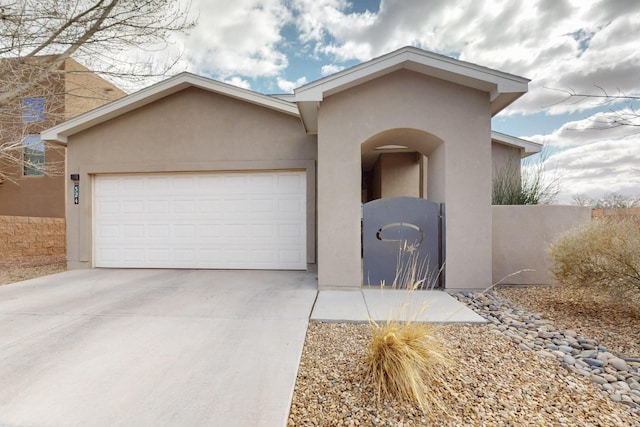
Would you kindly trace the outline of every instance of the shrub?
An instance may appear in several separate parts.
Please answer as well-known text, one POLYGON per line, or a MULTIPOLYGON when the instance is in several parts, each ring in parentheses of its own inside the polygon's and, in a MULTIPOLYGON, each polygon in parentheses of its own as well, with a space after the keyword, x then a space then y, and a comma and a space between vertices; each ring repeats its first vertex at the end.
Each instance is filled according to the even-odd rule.
POLYGON ((502 169, 496 171, 492 184, 492 205, 526 205, 549 204, 553 203, 559 194, 561 183, 560 176, 555 172, 546 171, 546 161, 549 156, 548 152, 544 152, 536 159, 528 158, 522 161, 522 167, 518 164, 519 160, 510 159, 502 169))
POLYGON ((628 220, 595 219, 581 227, 571 230, 564 234, 554 243, 549 247, 549 253, 553 263, 552 272, 560 284, 579 286, 583 285, 600 287, 618 293, 622 293, 632 290, 640 290, 640 227, 632 221, 628 220))

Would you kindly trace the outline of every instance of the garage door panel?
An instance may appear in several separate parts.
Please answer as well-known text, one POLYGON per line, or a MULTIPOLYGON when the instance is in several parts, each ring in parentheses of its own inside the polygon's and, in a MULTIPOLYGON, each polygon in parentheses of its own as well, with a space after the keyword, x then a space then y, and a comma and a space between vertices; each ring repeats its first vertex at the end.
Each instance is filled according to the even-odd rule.
POLYGON ((96 266, 112 267, 302 269, 306 269, 306 181, 304 172, 284 172, 139 175, 133 176, 97 176, 95 186, 95 216, 94 253, 96 266))

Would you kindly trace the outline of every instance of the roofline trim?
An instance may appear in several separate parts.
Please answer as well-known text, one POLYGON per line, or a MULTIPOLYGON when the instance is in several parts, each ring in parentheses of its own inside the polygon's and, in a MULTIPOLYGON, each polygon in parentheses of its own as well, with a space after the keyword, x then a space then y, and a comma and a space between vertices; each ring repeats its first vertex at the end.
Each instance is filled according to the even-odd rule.
POLYGON ((54 141, 66 145, 69 136, 114 118, 190 87, 196 87, 212 92, 221 94, 290 115, 296 117, 300 117, 298 109, 294 103, 241 88, 190 73, 184 72, 142 89, 134 93, 109 103, 50 128, 41 133, 42 139, 48 141, 54 141))
POLYGON ((516 137, 495 131, 491 130, 491 140, 506 145, 513 147, 519 148, 523 150, 524 157, 537 153, 538 153, 542 150, 543 144, 536 142, 516 137))
MULTIPOLYGON (((499 84, 521 86, 524 94, 527 90, 529 79, 493 69, 409 46, 397 50, 354 66, 306 84, 294 90, 296 101, 322 101, 325 93, 336 89, 342 86, 349 86, 362 80, 363 82, 404 67, 405 63, 412 63, 435 70, 439 70, 475 80, 497 85, 496 92, 501 93, 499 84), (491 76, 491 79, 480 79, 479 75, 491 76)), ((493 93, 492 98, 497 97, 493 93)))

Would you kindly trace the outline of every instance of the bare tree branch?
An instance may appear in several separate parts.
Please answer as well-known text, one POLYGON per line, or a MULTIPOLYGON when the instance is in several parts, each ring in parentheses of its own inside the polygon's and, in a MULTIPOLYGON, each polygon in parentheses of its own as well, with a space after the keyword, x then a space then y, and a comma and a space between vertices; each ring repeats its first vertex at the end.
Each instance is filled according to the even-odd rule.
MULTIPOLYGON (((125 94, 111 84, 134 85, 146 79, 167 75, 180 57, 168 57, 160 63, 149 54, 145 59, 134 57, 131 52, 165 52, 175 34, 187 31, 195 26, 195 21, 189 18, 189 5, 172 0, 0 0, 0 180, 15 181, 21 170, 33 170, 46 174, 54 174, 61 169, 59 165, 30 160, 26 155, 25 137, 39 133, 46 128, 125 94), (24 122, 25 99, 44 98, 44 120, 24 122)), ((45 153, 62 149, 46 145, 45 153)))
POLYGON ((549 107, 565 104, 574 105, 582 103, 591 100, 596 100, 594 107, 600 107, 604 105, 609 105, 618 104, 622 102, 626 104, 624 108, 610 108, 608 113, 602 115, 597 119, 593 120, 594 126, 588 130, 604 130, 623 126, 640 127, 640 112, 634 107, 633 102, 640 101, 640 95, 632 94, 627 94, 618 89, 615 95, 609 94, 605 89, 597 85, 593 85, 601 92, 597 93, 579 93, 570 88, 569 90, 545 87, 547 89, 563 93, 566 95, 563 99, 548 106, 549 107))

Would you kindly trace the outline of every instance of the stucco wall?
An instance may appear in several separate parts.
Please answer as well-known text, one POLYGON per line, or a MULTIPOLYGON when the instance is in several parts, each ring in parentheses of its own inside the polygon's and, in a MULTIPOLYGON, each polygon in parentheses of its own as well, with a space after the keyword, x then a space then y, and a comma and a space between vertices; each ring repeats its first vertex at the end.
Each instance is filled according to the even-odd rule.
MULTIPOLYGON (((45 149, 45 161, 51 172, 48 176, 23 176, 23 162, 0 163, 0 167, 10 178, 0 185, 0 215, 13 216, 46 217, 64 217, 64 148, 47 145, 45 149)), ((55 73, 41 85, 36 85, 26 96, 44 98, 43 121, 30 121, 24 122, 22 114, 22 98, 16 99, 0 117, 1 139, 0 143, 20 143, 25 136, 38 134, 44 130, 64 120, 64 87, 63 78, 55 73)), ((34 78, 29 74, 40 72, 41 68, 53 60, 51 56, 30 59, 33 65, 25 73, 24 79, 34 78)), ((23 149, 19 146, 12 156, 22 160, 23 149)))
MULTIPOLYGON (((11 130, 7 133, 11 139, 20 140, 23 134, 36 134, 65 120, 90 110, 125 95, 120 89, 96 75, 73 59, 67 59, 64 63, 65 74, 53 76, 44 88, 38 88, 28 95, 36 97, 43 96, 45 100, 45 122, 22 124, 20 103, 13 106, 17 114, 12 118, 16 123, 11 124, 11 130)), ((48 143, 45 148, 45 161, 52 169, 52 173, 47 176, 23 176, 22 165, 1 165, 16 183, 8 181, 0 185, 0 214, 6 215, 65 218, 65 184, 68 178, 65 172, 65 148, 48 143)), ((0 119, 0 126, 8 130, 7 115, 0 119)), ((46 56, 43 60, 50 60, 54 57, 46 56)))
POLYGON ((420 167, 419 158, 416 153, 386 153, 380 155, 381 177, 381 197, 385 198, 390 197, 408 196, 409 197, 420 197, 420 167))
POLYGON ((491 143, 492 156, 492 177, 495 178, 497 174, 503 171, 507 168, 512 168, 513 174, 515 176, 520 176, 521 164, 521 150, 517 148, 494 142, 491 143))
POLYGON ((587 207, 543 205, 528 205, 523 206, 492 206, 493 222, 493 283, 497 282, 509 275, 525 269, 531 269, 536 270, 519 273, 504 280, 501 284, 554 284, 555 281, 550 272, 551 263, 547 256, 547 247, 564 231, 589 221, 591 217, 591 209, 587 207))
POLYGON ((73 59, 69 59, 65 61, 65 72, 64 76, 65 90, 65 119, 69 119, 127 95, 124 91, 107 81, 103 79, 73 59))
POLYGON ((7 181, 0 185, 0 215, 14 216, 51 217, 65 218, 65 183, 64 172, 65 148, 46 145, 45 150, 45 161, 51 164, 57 164, 61 168, 58 174, 47 176, 22 176, 23 165, 2 166, 16 179, 15 183, 7 181))
POLYGON ((72 136, 68 144, 68 173, 80 173, 80 205, 73 205, 72 188, 68 188, 67 233, 69 267, 90 267, 92 262, 92 176, 96 174, 115 173, 234 171, 299 169, 307 171, 307 256, 309 262, 315 262, 315 175, 316 137, 305 135, 299 118, 196 88, 189 88, 72 136))
MULTIPOLYGON (((485 93, 405 70, 401 70, 326 98, 319 107, 318 156, 318 234, 323 237, 318 242, 319 284, 321 288, 356 288, 361 285, 360 224, 361 144, 390 129, 414 129, 427 131, 430 136, 421 147, 429 150, 429 168, 429 198, 446 204, 447 225, 446 236, 446 258, 447 286, 454 288, 479 288, 491 284, 491 156, 489 95, 485 93)), ((403 140, 394 142, 414 148, 403 140)))

